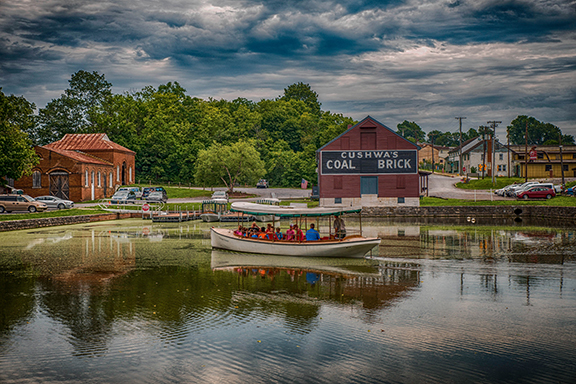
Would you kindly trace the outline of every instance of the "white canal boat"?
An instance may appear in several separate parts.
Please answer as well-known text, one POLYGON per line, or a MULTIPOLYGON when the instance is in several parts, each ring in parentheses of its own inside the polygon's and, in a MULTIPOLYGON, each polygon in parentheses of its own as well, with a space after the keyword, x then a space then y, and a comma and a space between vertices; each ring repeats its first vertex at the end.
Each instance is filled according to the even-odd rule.
MULTIPOLYGON (((211 227, 211 244, 213 248, 247 253, 304 257, 341 257, 362 258, 375 247, 380 244, 380 239, 376 237, 368 238, 362 236, 360 224, 360 233, 356 235, 350 235, 339 239, 330 234, 316 241, 282 241, 245 237, 234 234, 233 229, 211 227)), ((337 217, 345 213, 361 213, 361 208, 301 208, 286 206, 273 206, 242 202, 232 203, 231 211, 253 216, 270 215, 274 217, 286 217, 294 219, 302 224, 309 220, 324 217, 337 217)), ((303 225, 298 226, 304 230, 303 225)))

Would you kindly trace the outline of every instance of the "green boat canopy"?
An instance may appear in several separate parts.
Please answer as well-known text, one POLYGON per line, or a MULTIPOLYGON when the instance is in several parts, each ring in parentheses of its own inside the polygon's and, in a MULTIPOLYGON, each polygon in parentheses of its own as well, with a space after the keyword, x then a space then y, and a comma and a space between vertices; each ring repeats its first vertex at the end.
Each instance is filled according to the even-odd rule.
POLYGON ((351 207, 346 208, 342 207, 330 207, 308 208, 303 208, 288 206, 267 205, 244 202, 233 202, 230 211, 235 212, 241 212, 246 214, 258 216, 267 215, 272 215, 280 217, 308 217, 331 216, 338 216, 347 213, 360 213, 362 209, 351 207))

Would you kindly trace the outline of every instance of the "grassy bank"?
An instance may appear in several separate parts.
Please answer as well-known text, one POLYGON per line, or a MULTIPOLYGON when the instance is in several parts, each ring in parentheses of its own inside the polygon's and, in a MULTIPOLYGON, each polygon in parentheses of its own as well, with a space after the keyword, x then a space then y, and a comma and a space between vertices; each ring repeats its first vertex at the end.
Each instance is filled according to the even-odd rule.
MULTIPOLYGON (((461 182, 456 183, 456 187, 461 189, 474 190, 491 190, 499 189, 514 183, 521 184, 525 182, 525 178, 515 178, 499 177, 495 178, 495 185, 493 185, 491 177, 486 177, 483 179, 470 179, 467 183, 461 182)), ((576 185, 576 181, 566 183, 566 187, 569 188, 576 185)), ((529 181, 535 181, 546 182, 546 179, 540 179, 529 179, 529 181)))
POLYGON ((530 201, 513 199, 505 200, 496 200, 492 201, 488 200, 477 200, 477 201, 461 199, 445 199, 430 197, 425 197, 420 200, 420 205, 423 206, 514 206, 533 205, 552 206, 569 207, 576 206, 576 198, 563 196, 559 196, 549 200, 528 200, 530 201))
POLYGON ((62 210, 33 213, 9 214, 4 214, 0 215, 0 221, 33 219, 42 218, 73 216, 87 215, 91 214, 110 213, 95 207, 88 207, 86 208, 82 208, 66 209, 62 210))

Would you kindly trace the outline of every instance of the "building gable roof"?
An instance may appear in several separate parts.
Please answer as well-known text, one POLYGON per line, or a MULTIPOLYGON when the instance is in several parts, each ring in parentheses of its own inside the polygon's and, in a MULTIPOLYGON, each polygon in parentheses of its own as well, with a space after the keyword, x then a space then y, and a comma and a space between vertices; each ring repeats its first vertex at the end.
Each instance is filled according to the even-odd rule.
POLYGON ((420 149, 419 146, 403 137, 385 125, 379 122, 370 116, 368 116, 336 137, 318 149, 317 152, 319 152, 329 145, 356 128, 361 126, 370 121, 375 124, 381 127, 386 129, 401 139, 408 143, 416 149, 420 149))
POLYGON ((83 152, 72 150, 67 150, 55 148, 51 148, 46 146, 42 147, 39 147, 58 154, 62 156, 70 158, 81 163, 94 164, 101 165, 112 166, 113 164, 101 159, 83 152))
POLYGON ((135 152, 111 141, 105 133, 94 133, 92 134, 67 134, 61 139, 55 142, 46 145, 45 148, 65 150, 93 151, 115 151, 113 150, 124 152, 135 153, 135 152))

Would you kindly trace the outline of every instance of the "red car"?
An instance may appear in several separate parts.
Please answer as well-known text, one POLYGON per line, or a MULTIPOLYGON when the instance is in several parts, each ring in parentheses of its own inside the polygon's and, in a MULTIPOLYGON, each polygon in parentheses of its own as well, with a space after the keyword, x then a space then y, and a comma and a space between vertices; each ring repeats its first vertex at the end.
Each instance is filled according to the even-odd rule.
POLYGON ((556 196, 554 189, 543 186, 533 186, 527 190, 520 193, 517 196, 518 199, 541 198, 549 199, 556 196))

